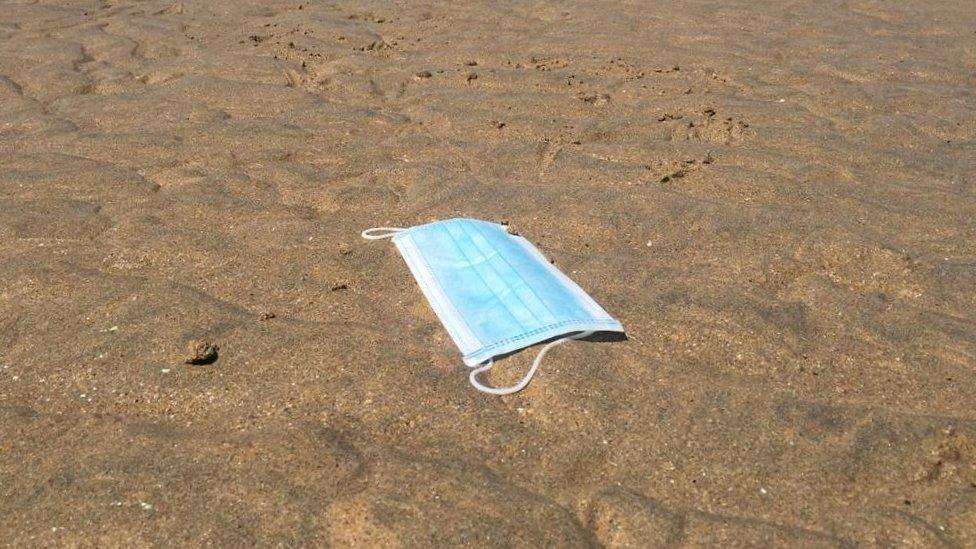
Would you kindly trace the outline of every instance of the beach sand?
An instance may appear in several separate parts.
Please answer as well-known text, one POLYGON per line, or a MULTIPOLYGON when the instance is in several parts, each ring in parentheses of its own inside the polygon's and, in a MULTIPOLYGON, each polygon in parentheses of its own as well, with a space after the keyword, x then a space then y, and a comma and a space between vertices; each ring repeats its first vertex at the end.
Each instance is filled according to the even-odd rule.
MULTIPOLYGON (((13 546, 292 545, 658 546, 663 545, 976 545, 976 4, 971 1, 471 2, 4 0, 0 3, 0 540, 13 546), (569 343, 551 351, 531 386, 513 397, 489 397, 471 389, 459 355, 392 244, 361 240, 365 227, 416 224, 461 216, 508 222, 625 325, 628 341, 569 343), (220 345, 211 364, 185 364, 192 340, 220 345)), ((487 379, 502 385, 518 380, 536 352, 531 348, 497 364, 487 379)))

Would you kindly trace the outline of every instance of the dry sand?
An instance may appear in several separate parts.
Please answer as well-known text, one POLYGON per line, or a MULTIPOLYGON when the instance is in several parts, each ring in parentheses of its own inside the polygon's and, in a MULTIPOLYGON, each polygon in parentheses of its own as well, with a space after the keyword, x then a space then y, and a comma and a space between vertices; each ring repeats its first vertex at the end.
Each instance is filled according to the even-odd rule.
MULTIPOLYGON (((689 544, 976 546, 976 2, 782 1, 416 3, 291 1, 0 1, 0 6, 0 540, 13 545, 327 544, 560 546, 689 544), (358 231, 376 225, 412 225, 458 215, 510 222, 625 324, 628 342, 567 344, 552 352, 530 388, 514 397, 492 398, 470 389, 460 357, 391 244, 361 241, 358 231), (219 358, 208 365, 185 364, 189 340, 219 344, 219 358)), ((516 380, 532 358, 531 350, 500 363, 490 377, 496 384, 516 380)))

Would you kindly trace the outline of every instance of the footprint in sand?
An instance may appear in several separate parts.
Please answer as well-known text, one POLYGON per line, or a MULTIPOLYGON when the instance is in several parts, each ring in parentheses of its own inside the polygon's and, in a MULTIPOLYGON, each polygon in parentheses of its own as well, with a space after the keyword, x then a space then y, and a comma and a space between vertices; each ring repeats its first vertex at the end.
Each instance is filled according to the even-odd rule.
POLYGON ((536 148, 536 162, 538 167, 539 175, 544 175, 548 173, 551 167, 562 150, 562 146, 547 139, 543 139, 536 148))

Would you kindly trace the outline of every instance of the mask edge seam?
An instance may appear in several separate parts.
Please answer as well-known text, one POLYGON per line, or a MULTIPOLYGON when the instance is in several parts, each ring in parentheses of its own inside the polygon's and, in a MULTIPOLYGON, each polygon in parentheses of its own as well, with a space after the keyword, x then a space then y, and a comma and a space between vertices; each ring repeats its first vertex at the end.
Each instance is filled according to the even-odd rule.
MULTIPOLYGON (((487 352, 501 346, 519 342, 520 340, 532 337, 553 329, 571 325, 576 325, 580 327, 584 327, 588 325, 592 328, 594 324, 600 325, 596 328, 604 328, 604 331, 619 331, 623 332, 623 328, 618 320, 610 318, 608 319, 577 319, 562 321, 544 326, 519 335, 504 339, 485 346, 471 353, 470 357, 487 352), (608 328, 619 326, 619 330, 608 328)), ((598 329, 596 331, 602 331, 598 329)))
POLYGON ((477 345, 483 345, 448 295, 441 288, 441 284, 423 255, 419 250, 413 240, 404 238, 395 243, 405 261, 413 272, 416 266, 415 280, 437 316, 453 339, 449 326, 441 317, 441 310, 453 320, 459 321, 454 325, 459 327, 459 336, 467 343, 473 342, 477 345), (436 305, 443 304, 442 308, 436 305))

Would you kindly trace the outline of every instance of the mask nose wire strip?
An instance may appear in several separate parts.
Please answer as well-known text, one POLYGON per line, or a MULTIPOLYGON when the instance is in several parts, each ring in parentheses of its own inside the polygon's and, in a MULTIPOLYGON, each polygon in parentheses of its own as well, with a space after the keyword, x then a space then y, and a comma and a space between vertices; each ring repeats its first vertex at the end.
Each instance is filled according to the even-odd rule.
POLYGON ((387 238, 391 238, 400 232, 405 230, 404 228, 392 227, 377 227, 368 229, 361 232, 362 238, 369 240, 378 240, 387 238), (381 234, 372 234, 378 231, 386 231, 381 234))
POLYGON ((534 375, 544 356, 551 348, 571 340, 584 338, 595 333, 592 331, 585 331, 556 340, 544 345, 534 360, 527 374, 515 385, 509 387, 499 388, 488 387, 480 383, 477 378, 478 374, 491 369, 494 363, 492 358, 481 365, 476 365, 469 375, 469 381, 471 385, 479 391, 493 395, 508 395, 522 390, 528 385, 534 375))

